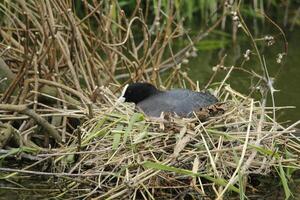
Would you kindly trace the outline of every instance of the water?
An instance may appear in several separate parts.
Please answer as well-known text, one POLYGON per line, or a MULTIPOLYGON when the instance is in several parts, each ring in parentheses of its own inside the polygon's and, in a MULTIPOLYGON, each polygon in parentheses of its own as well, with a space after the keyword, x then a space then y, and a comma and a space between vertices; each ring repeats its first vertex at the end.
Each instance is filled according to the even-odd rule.
MULTIPOLYGON (((285 109, 276 113, 278 122, 284 122, 288 124, 294 123, 300 119, 300 86, 299 88, 300 80, 300 51, 298 50, 300 43, 300 27, 298 27, 290 32, 286 32, 286 36, 289 44, 288 47, 288 54, 283 65, 276 62, 276 60, 278 53, 282 53, 284 49, 283 40, 279 38, 277 39, 275 44, 270 47, 259 46, 259 50, 263 50, 263 55, 265 59, 270 76, 275 78, 274 88, 281 91, 275 93, 275 106, 296 106, 296 108, 285 109)), ((243 57, 243 53, 251 46, 248 40, 243 40, 234 47, 231 43, 221 54, 219 50, 199 50, 197 58, 191 59, 189 65, 190 70, 189 73, 193 80, 199 81, 200 85, 203 86, 207 83, 212 73, 212 66, 216 65, 220 62, 220 58, 225 54, 227 54, 225 61, 225 66, 229 67, 233 65, 239 67, 240 64, 243 57)), ((249 94, 251 80, 249 75, 238 71, 234 71, 228 82, 234 89, 244 94, 249 94)), ((250 61, 245 63, 244 67, 247 69, 254 69, 259 71, 260 65, 257 59, 250 58, 250 61)), ((217 80, 220 81, 225 77, 226 71, 218 76, 217 80)), ((268 101, 268 105, 272 105, 271 99, 269 95, 268 101)))
POLYGON ((276 100, 279 105, 293 105, 297 107, 294 109, 284 111, 282 118, 289 119, 294 122, 300 119, 300 80, 300 53, 299 49, 300 41, 300 30, 299 26, 296 30, 288 34, 289 50, 285 67, 280 74, 276 82, 276 87, 281 91, 276 94, 276 100))

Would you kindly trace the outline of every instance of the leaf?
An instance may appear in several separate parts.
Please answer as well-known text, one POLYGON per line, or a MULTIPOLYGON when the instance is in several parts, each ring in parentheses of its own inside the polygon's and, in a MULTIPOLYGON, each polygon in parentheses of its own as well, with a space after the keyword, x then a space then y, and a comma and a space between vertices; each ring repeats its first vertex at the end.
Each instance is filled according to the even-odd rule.
POLYGON ((70 164, 74 163, 75 159, 75 155, 73 154, 69 154, 71 155, 67 155, 66 160, 65 159, 66 163, 70 164))
POLYGON ((289 199, 289 198, 292 194, 290 190, 288 185, 288 181, 287 179, 282 165, 280 161, 279 164, 279 174, 281 181, 282 184, 284 189, 285 195, 286 198, 284 199, 289 199))
POLYGON ((145 126, 144 130, 142 132, 135 136, 133 140, 135 144, 139 143, 141 141, 146 137, 148 136, 148 131, 147 130, 149 126, 150 125, 146 126, 145 126))
POLYGON ((121 136, 121 132, 123 128, 123 127, 122 125, 118 125, 113 136, 113 142, 112 146, 113 150, 116 150, 118 147, 120 142, 121 136))
MULTIPOLYGON (((201 177, 206 179, 217 184, 222 186, 226 186, 228 182, 225 180, 221 178, 214 178, 207 175, 203 175, 199 173, 195 173, 189 170, 177 168, 176 167, 168 166, 164 164, 151 162, 152 161, 146 161, 143 165, 144 167, 149 168, 166 171, 174 172, 180 174, 186 175, 194 177, 201 177)), ((229 189, 237 193, 239 193, 239 189, 236 187, 230 184, 229 189)))
POLYGON ((144 118, 143 114, 139 113, 134 113, 131 118, 129 122, 128 126, 125 131, 123 140, 125 144, 127 140, 127 138, 133 127, 134 123, 139 122, 137 121, 142 121, 144 118))
POLYGON ((174 148, 173 156, 176 158, 179 154, 185 147, 191 139, 191 136, 190 135, 186 135, 186 136, 180 139, 176 144, 174 148))
POLYGON ((37 152, 37 149, 32 148, 28 147, 24 147, 26 146, 18 148, 13 148, 9 150, 6 154, 0 156, 0 160, 6 158, 7 156, 14 155, 24 152, 27 153, 33 153, 37 152))
POLYGON ((13 148, 10 150, 5 154, 0 156, 0 160, 6 158, 7 156, 14 155, 20 152, 20 148, 13 148))
POLYGON ((99 121, 95 128, 91 132, 84 136, 84 140, 82 142, 82 146, 85 146, 88 142, 94 138, 101 136, 107 133, 107 129, 108 129, 118 123, 122 120, 122 118, 118 119, 104 127, 102 127, 102 126, 107 119, 105 116, 101 121, 99 121), (100 129, 101 128, 103 129, 100 129))
POLYGON ((258 151, 259 152, 267 156, 271 156, 271 155, 276 158, 279 159, 279 155, 278 153, 273 151, 274 150, 269 150, 260 146, 255 145, 253 144, 249 144, 249 147, 251 147, 258 151))

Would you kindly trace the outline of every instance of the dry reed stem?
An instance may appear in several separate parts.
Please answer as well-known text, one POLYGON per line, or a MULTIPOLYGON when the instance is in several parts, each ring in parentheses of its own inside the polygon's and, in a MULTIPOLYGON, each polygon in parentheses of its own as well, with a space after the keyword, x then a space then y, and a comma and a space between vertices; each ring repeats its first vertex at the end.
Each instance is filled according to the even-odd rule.
MULTIPOLYGON (((88 198, 127 198, 136 199, 141 196, 145 198, 178 198, 183 194, 190 192, 196 197, 210 195, 220 199, 226 197, 228 190, 237 192, 238 173, 246 177, 251 174, 266 174, 279 166, 299 168, 300 164, 297 156, 300 152, 299 141, 293 133, 293 129, 299 122, 286 128, 275 120, 275 112, 283 107, 266 107, 266 101, 259 102, 232 89, 227 83, 233 69, 242 70, 263 82, 270 81, 268 74, 260 75, 242 68, 244 61, 240 67, 223 68, 229 71, 221 83, 215 83, 214 92, 223 103, 225 112, 201 121, 197 115, 192 119, 180 119, 171 117, 162 121, 151 120, 135 111, 132 105, 116 104, 115 92, 120 90, 120 82, 125 84, 131 81, 147 81, 169 88, 176 84, 182 87, 199 88, 186 74, 183 62, 193 50, 194 43, 204 38, 225 20, 225 14, 203 33, 191 39, 173 17, 174 5, 169 3, 169 14, 162 11, 162 1, 158 1, 156 12, 151 19, 148 2, 144 11, 139 0, 132 16, 128 17, 117 1, 84 2, 84 17, 78 17, 72 6, 72 1, 47 0, 39 2, 29 0, 0 4, 8 23, 3 23, 0 32, 2 39, 0 46, 0 67, 5 70, 6 77, 0 76, 0 85, 7 81, 8 87, 0 93, 2 103, 0 119, 15 128, 15 132, 20 141, 19 148, 0 151, 1 159, 11 158, 20 154, 22 158, 31 160, 24 167, 14 166, 0 168, 6 180, 25 174, 47 176, 50 183, 52 176, 58 177, 65 187, 64 191, 53 188, 51 197, 88 198), (186 38, 188 43, 179 50, 175 51, 172 45, 178 38, 186 38), (165 80, 161 79, 160 73, 168 70, 171 75, 165 80), (19 108, 25 105, 30 114, 19 108), (45 128, 49 134, 42 134, 41 127, 45 128), (37 171, 41 166, 48 167, 43 171, 37 171), (292 154, 291 158, 286 157, 286 151, 292 154), (140 35, 135 34, 136 30, 141 31, 140 35), (11 114, 7 110, 18 111, 11 114)), ((260 59, 263 70, 267 72, 266 66, 255 44, 255 49, 260 59)), ((248 29, 243 27, 251 41, 255 41, 248 29)), ((213 76, 208 83, 215 81, 213 76)), ((224 64, 224 57, 219 66, 224 64)))

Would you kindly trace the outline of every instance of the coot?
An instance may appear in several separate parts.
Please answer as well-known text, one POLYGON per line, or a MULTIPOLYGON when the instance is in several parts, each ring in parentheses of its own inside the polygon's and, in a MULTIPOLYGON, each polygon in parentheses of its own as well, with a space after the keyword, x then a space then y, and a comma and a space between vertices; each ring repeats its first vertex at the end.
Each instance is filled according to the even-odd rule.
POLYGON ((124 102, 131 102, 135 103, 137 107, 141 109, 146 115, 153 117, 160 117, 162 112, 167 113, 174 113, 181 117, 193 117, 193 111, 197 111, 201 108, 209 106, 215 104, 219 100, 211 94, 200 92, 195 92, 190 90, 184 89, 176 89, 168 91, 159 91, 156 87, 149 83, 138 83, 140 82, 126 85, 123 90, 119 101, 124 102))

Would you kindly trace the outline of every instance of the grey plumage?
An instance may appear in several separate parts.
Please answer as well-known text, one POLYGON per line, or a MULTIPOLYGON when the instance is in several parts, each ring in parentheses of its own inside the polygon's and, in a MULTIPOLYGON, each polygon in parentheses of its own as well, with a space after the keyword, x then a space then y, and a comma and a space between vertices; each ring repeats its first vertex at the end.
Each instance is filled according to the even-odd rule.
POLYGON ((123 90, 119 101, 132 102, 136 104, 146 115, 154 117, 160 117, 162 112, 167 113, 175 113, 181 117, 191 117, 194 111, 198 111, 202 108, 212 105, 218 102, 218 99, 212 95, 207 93, 197 92, 185 89, 178 89, 167 91, 159 91, 156 87, 149 83, 131 83, 133 84, 126 85, 123 90))
POLYGON ((198 111, 202 108, 214 104, 219 101, 213 95, 206 93, 198 92, 194 92, 189 90, 181 89, 177 89, 169 91, 161 91, 137 103, 137 107, 138 107, 146 114, 150 116, 157 117, 161 116, 161 112, 167 113, 165 112, 175 113, 179 116, 184 117, 191 117, 193 112, 194 111, 198 111))

